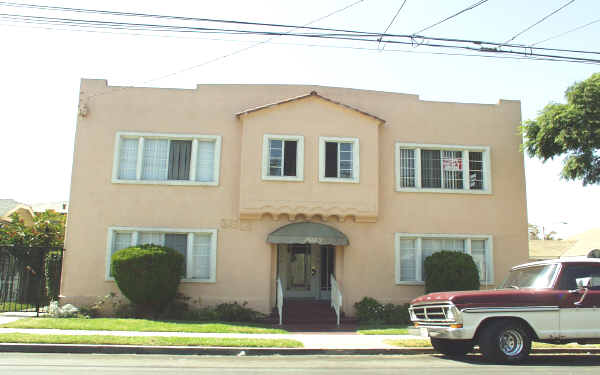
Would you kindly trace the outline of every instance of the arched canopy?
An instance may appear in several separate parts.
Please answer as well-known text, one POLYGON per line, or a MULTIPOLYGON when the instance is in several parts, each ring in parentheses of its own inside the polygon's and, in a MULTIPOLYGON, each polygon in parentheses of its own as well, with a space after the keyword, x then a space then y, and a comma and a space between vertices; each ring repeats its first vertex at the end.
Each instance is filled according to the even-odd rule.
POLYGON ((270 233, 266 242, 278 244, 304 244, 335 245, 349 245, 349 240, 343 233, 332 227, 320 223, 306 222, 288 224, 270 233))

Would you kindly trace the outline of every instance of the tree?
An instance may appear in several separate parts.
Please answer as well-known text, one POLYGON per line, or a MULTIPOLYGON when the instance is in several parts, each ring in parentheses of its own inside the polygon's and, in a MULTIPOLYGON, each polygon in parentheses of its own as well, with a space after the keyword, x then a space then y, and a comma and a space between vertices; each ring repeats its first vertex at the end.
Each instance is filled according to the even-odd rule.
POLYGON ((15 212, 11 217, 11 222, 3 224, 0 228, 0 245, 10 245, 28 247, 35 247, 39 246, 46 247, 62 247, 64 243, 65 223, 65 215, 56 212, 52 210, 48 210, 45 212, 34 215, 34 224, 30 227, 26 226, 23 220, 15 212))
POLYGON ((561 174, 563 178, 570 180, 582 179, 583 185, 594 184, 600 184, 600 73, 595 73, 586 80, 574 84, 567 89, 565 95, 567 100, 567 104, 550 103, 541 111, 535 120, 526 121, 521 130, 525 138, 523 147, 531 157, 536 157, 546 161, 560 155, 565 155, 561 174))

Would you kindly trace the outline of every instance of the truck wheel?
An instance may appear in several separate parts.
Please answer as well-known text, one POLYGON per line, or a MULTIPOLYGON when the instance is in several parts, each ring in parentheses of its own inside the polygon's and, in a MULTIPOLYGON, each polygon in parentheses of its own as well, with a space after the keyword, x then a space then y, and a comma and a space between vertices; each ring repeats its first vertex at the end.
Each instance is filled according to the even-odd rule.
POLYGON ((480 350, 485 359, 495 362, 506 363, 517 363, 527 358, 531 350, 531 337, 528 328, 516 321, 506 320, 499 320, 492 323, 482 331, 479 342, 480 350))
POLYGON ((455 357, 463 356, 472 351, 474 345, 472 340, 459 340, 441 339, 431 338, 431 343, 435 350, 445 355, 455 357))

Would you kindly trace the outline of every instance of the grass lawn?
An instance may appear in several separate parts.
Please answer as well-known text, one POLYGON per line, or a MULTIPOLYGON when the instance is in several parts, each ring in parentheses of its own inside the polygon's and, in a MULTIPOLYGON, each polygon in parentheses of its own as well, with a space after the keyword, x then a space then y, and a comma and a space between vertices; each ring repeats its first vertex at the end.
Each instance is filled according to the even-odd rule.
POLYGON ((357 333, 365 335, 403 335, 408 334, 407 326, 389 325, 375 325, 361 324, 358 328, 357 333))
POLYGON ((104 336, 102 335, 54 335, 20 334, 16 333, 14 334, 0 334, 0 343, 30 343, 65 344, 119 345, 162 346, 195 346, 218 347, 226 347, 289 348, 299 348, 303 347, 302 343, 296 340, 282 339, 247 339, 225 338, 201 338, 167 337, 158 337, 154 336, 146 337, 104 336))
MULTIPOLYGON (((387 344, 399 347, 431 347, 429 339, 401 339, 399 340, 385 340, 384 342, 387 344)), ((568 344, 558 345, 543 343, 533 342, 533 349, 540 348, 556 348, 560 349, 575 348, 600 348, 600 345, 592 344, 594 345, 581 345, 574 343, 568 344)))
POLYGON ((125 319, 103 318, 86 319, 84 318, 27 318, 0 325, 3 328, 25 328, 48 329, 81 330, 133 331, 150 332, 184 332, 207 333, 268 333, 275 334, 288 332, 280 329, 266 328, 258 325, 230 323, 216 323, 210 322, 204 323, 190 322, 159 321, 140 319, 125 319))

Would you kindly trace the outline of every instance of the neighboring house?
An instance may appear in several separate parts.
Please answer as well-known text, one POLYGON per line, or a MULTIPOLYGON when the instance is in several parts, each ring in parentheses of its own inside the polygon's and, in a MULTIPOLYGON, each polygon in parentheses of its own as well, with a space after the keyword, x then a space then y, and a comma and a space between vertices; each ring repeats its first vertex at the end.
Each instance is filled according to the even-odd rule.
MULTIPOLYGON (((563 250, 565 250, 560 257, 584 256, 588 256, 593 251, 600 248, 600 228, 595 228, 573 236, 567 239, 575 243, 571 246, 563 250)), ((595 257, 600 257, 600 250, 594 252, 595 257)))
POLYGON ((491 286, 502 280, 511 266, 528 261, 528 243, 524 167, 517 127, 521 122, 519 102, 502 100, 496 104, 466 104, 424 101, 413 95, 329 87, 293 85, 200 85, 195 89, 108 87, 106 80, 82 80, 79 114, 76 135, 67 236, 61 290, 65 302, 85 304, 118 289, 110 274, 110 257, 116 250, 138 243, 160 243, 182 252, 186 257, 186 274, 179 291, 205 305, 235 301, 248 301, 248 306, 266 313, 275 306, 279 277, 286 299, 329 299, 332 275, 341 288, 345 313, 353 315, 353 304, 368 295, 384 302, 403 303, 423 293, 423 259, 436 251, 447 250, 471 253, 480 269, 482 283, 491 286))
POLYGON ((530 261, 546 260, 560 258, 563 253, 569 248, 574 245, 576 241, 568 240, 529 240, 529 257, 530 261))
POLYGON ((31 207, 35 213, 42 213, 48 210, 51 210, 61 214, 66 215, 68 211, 68 201, 59 201, 55 202, 49 202, 33 204, 31 207))
POLYGON ((10 217, 13 213, 17 213, 27 226, 33 226, 33 221, 34 213, 31 207, 23 203, 18 202, 12 199, 0 199, 0 225, 3 223, 8 223, 12 221, 10 217))

